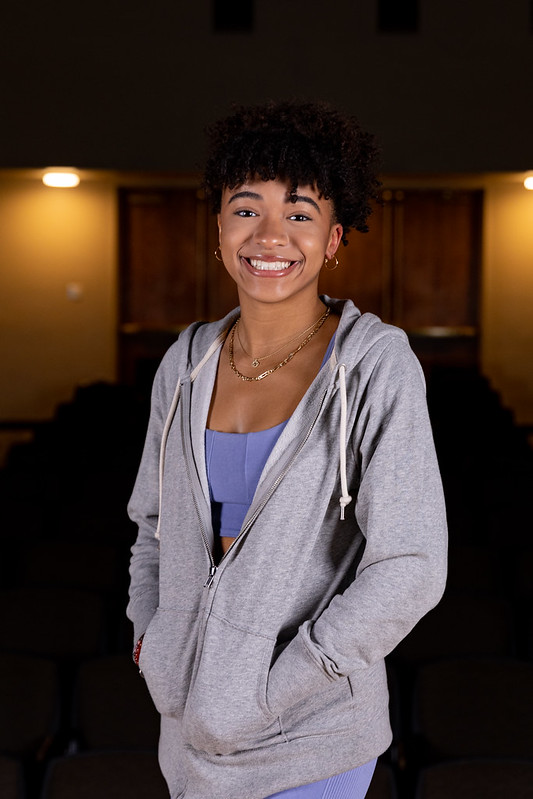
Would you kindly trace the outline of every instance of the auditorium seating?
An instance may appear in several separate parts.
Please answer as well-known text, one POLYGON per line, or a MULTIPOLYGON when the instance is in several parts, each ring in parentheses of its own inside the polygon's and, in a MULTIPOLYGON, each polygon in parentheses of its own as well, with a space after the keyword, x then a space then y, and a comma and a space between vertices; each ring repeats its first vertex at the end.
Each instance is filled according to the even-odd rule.
POLYGON ((0 755, 0 796, 4 799, 25 799, 25 787, 22 764, 17 760, 11 757, 4 755, 0 755))
POLYGON ((474 760, 450 761, 428 767, 420 773, 415 799, 533 799, 533 762, 517 760, 476 759, 474 760))
POLYGON ((139 752, 127 751, 93 751, 57 758, 49 764, 40 799, 118 799, 168 799, 168 790, 159 770, 156 752, 139 752))
MULTIPOLYGON (((0 474, 1 542, 3 555, 0 565, 0 796, 9 799, 159 798, 167 795, 157 767, 158 718, 145 685, 131 661, 132 632, 126 614, 129 551, 136 535, 125 509, 134 481, 148 417, 147 397, 130 387, 97 384, 79 389, 72 402, 61 406, 52 422, 37 424, 32 442, 14 445, 0 474)), ((449 581, 442 603, 425 617, 387 659, 394 738, 391 748, 381 758, 367 799, 499 799, 531 797, 533 755, 533 547, 531 536, 533 512, 533 456, 526 438, 483 376, 473 370, 438 367, 428 373, 428 399, 446 496, 450 529, 449 581)))

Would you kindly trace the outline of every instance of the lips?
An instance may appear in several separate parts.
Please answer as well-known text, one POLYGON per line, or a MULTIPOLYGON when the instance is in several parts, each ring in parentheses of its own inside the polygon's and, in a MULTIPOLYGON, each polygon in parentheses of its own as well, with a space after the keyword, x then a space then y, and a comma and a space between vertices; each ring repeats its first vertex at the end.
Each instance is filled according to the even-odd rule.
POLYGON ((297 263, 297 261, 283 260, 265 260, 251 257, 249 258, 244 258, 247 264, 255 270, 262 272, 281 272, 287 270, 292 266, 297 263))

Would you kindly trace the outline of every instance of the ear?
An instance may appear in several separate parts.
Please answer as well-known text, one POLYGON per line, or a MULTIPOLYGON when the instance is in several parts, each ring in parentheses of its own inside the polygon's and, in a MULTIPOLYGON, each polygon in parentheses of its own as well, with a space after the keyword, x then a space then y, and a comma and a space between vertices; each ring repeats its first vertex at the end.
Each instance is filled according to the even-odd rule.
POLYGON ((330 232, 330 236, 328 246, 326 250, 325 255, 328 260, 332 258, 336 252, 339 246, 342 239, 343 231, 343 227, 339 223, 335 223, 332 227, 330 232))
POLYGON ((217 215, 217 222, 219 237, 219 244, 220 246, 221 230, 221 215, 219 212, 217 215))

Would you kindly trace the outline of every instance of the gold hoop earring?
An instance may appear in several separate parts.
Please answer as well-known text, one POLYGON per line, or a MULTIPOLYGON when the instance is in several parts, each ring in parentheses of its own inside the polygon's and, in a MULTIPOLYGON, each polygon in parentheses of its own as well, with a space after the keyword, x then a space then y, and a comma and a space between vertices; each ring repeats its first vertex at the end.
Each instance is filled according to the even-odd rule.
POLYGON ((325 257, 324 262, 325 269, 329 271, 333 271, 334 270, 339 266, 339 262, 336 256, 332 256, 334 257, 331 259, 327 259, 327 257, 325 257), (328 262, 332 260, 336 261, 334 266, 328 266, 328 262))
POLYGON ((221 256, 221 250, 220 245, 215 249, 214 253, 216 260, 222 262, 223 260, 221 256), (220 255, 218 254, 220 251, 220 255))

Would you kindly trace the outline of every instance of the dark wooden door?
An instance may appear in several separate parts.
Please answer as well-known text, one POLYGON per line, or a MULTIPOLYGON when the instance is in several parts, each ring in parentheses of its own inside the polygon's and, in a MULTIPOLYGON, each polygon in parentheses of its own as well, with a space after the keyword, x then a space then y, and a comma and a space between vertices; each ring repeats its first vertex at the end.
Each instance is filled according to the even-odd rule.
POLYGON ((339 268, 322 274, 321 289, 335 296, 350 296, 362 311, 371 311, 409 331, 433 327, 477 327, 479 306, 481 215, 482 193, 474 191, 423 190, 398 191, 384 191, 382 205, 375 206, 369 221, 370 231, 365 234, 351 231, 348 245, 338 249, 339 268))
POLYGON ((121 324, 145 330, 168 330, 196 320, 204 309, 204 282, 202 278, 205 267, 205 210, 194 189, 173 190, 125 190, 120 194, 121 254, 121 324))
POLYGON ((119 375, 122 382, 149 384, 163 354, 184 327, 194 321, 218 319, 237 304, 237 293, 222 264, 215 259, 214 251, 218 242, 216 219, 209 212, 202 192, 195 186, 155 189, 131 188, 119 190, 119 298, 119 375))
POLYGON ((405 190, 384 190, 382 203, 376 206, 369 220, 370 233, 351 232, 347 248, 340 247, 338 253, 340 264, 335 271, 322 273, 320 289, 331 296, 352 298, 362 312, 371 311, 383 319, 406 330, 419 357, 430 365, 439 361, 453 361, 475 366, 478 358, 480 281, 481 271, 482 191, 437 189, 405 190))
POLYGON ((481 235, 481 192, 467 191, 412 191, 398 192, 392 198, 394 221, 394 253, 392 277, 392 320, 411 333, 439 328, 444 332, 446 328, 474 332, 479 324, 480 243, 481 235))
POLYGON ((350 298, 362 312, 369 311, 389 320, 391 315, 390 300, 390 288, 392 261, 392 219, 390 206, 375 206, 369 222, 369 232, 364 234, 354 231, 349 234, 349 241, 345 247, 341 244, 337 252, 339 266, 331 271, 323 268, 318 290, 333 297, 342 298, 350 298))

